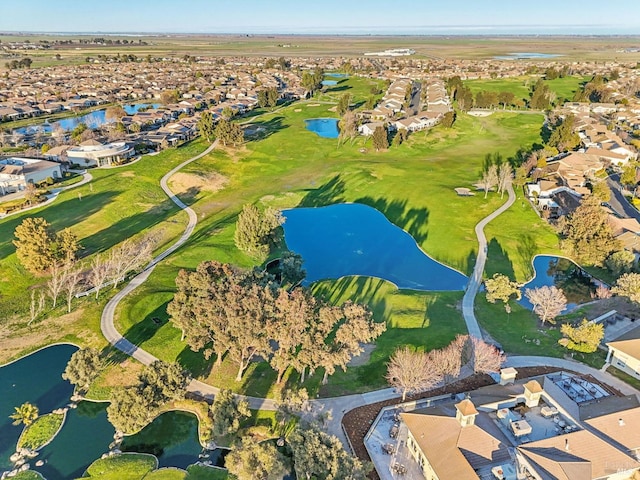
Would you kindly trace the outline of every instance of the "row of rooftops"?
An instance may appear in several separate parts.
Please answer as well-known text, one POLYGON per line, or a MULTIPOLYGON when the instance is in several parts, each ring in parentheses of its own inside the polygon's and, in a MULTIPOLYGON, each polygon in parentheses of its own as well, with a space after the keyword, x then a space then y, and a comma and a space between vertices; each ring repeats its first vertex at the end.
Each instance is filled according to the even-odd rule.
POLYGON ((496 471, 509 464, 515 472, 529 471, 539 476, 526 478, 580 480, 604 478, 617 471, 632 472, 640 468, 640 404, 635 396, 624 396, 613 395, 597 382, 567 373, 556 373, 509 385, 493 385, 469 392, 463 401, 454 400, 399 415, 440 480, 480 478, 479 472, 496 471), (588 388, 602 393, 601 397, 578 403, 571 399, 558 385, 562 382, 581 382, 588 388), (514 435, 513 423, 523 422, 532 432, 522 436, 514 435))

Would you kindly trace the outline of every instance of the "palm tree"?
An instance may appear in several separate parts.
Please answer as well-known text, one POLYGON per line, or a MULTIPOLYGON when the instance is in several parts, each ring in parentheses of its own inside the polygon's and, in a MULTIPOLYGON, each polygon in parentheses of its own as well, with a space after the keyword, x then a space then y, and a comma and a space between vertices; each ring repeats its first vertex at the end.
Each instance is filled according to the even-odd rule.
POLYGON ((15 408, 15 413, 8 417, 14 420, 13 425, 18 425, 22 423, 26 426, 30 425, 38 418, 39 412, 38 407, 28 402, 24 402, 21 406, 15 408))

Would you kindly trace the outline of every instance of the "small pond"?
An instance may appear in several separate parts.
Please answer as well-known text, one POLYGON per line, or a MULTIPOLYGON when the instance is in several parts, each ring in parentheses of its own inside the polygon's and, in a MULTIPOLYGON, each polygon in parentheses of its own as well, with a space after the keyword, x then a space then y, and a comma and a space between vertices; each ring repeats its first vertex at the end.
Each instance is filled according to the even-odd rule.
POLYGON ((419 290, 450 291, 463 290, 467 282, 466 276, 432 259, 423 252, 409 234, 393 224, 378 210, 362 204, 338 204, 319 208, 297 208, 284 211, 285 220, 284 229, 285 239, 289 249, 302 255, 307 275, 305 282, 309 283, 324 279, 337 279, 345 276, 358 275, 382 278, 394 283, 398 288, 419 290))
POLYGON ((329 77, 341 79, 342 78, 347 78, 348 76, 348 75, 344 73, 332 72, 327 72, 329 73, 325 73, 324 76, 329 77))
MULTIPOLYGON (((203 449, 198 439, 198 420, 194 414, 178 411, 173 411, 162 414, 151 424, 135 435, 125 438, 121 447, 123 451, 127 451, 152 454, 159 458, 159 467, 176 467, 185 469, 190 465, 198 461, 203 449)), ((209 455, 206 460, 211 460, 213 465, 223 466, 224 457, 229 450, 218 449, 205 453, 209 455)))
POLYGON ((338 81, 336 80, 324 80, 320 83, 324 86, 334 86, 338 84, 338 81))
POLYGON ((339 134, 338 123, 338 119, 330 118, 319 118, 313 119, 305 120, 306 126, 307 129, 315 133, 319 136, 325 138, 338 138, 339 134))
POLYGON ((522 287, 522 297, 519 303, 530 310, 534 308, 524 294, 524 290, 546 286, 555 286, 563 291, 567 299, 567 306, 565 312, 580 304, 591 301, 591 293, 594 292, 599 283, 598 281, 569 259, 554 256, 540 255, 534 258, 533 265, 535 277, 522 287))
MULTIPOLYGON (((85 123, 89 128, 94 129, 113 121, 114 120, 106 118, 106 109, 100 109, 84 115, 66 118, 50 123, 45 123, 13 130, 21 134, 34 134, 39 132, 46 133, 50 133, 54 130, 54 126, 59 125, 64 131, 72 131, 79 123, 85 123)), ((124 105, 123 108, 128 115, 134 114, 144 107, 151 107, 156 108, 161 104, 135 104, 133 105, 124 105)))

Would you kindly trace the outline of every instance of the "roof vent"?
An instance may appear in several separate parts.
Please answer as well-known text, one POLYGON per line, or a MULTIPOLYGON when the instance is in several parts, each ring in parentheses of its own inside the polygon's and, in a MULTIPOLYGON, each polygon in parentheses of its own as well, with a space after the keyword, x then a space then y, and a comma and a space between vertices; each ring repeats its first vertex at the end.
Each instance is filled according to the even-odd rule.
POLYGON ((619 418, 618 421, 619 426, 625 426, 625 423, 623 419, 621 418, 619 418))
POLYGON ((565 439, 565 450, 568 451, 569 451, 569 440, 567 439, 565 439))

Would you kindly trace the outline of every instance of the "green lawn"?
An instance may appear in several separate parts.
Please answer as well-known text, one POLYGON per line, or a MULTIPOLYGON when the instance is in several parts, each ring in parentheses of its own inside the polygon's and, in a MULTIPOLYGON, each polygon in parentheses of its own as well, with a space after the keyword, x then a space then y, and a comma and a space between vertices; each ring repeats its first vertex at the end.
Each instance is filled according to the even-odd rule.
POLYGON ((37 418, 32 424, 25 427, 18 441, 18 448, 27 448, 32 450, 36 450, 52 440, 59 430, 65 417, 63 414, 58 414, 50 413, 37 418))
MULTIPOLYGON (((530 89, 536 82, 539 77, 520 76, 516 77, 489 79, 468 80, 463 83, 469 87, 474 94, 482 90, 494 92, 500 92, 504 91, 511 92, 518 98, 528 100, 530 97, 530 89)), ((545 82, 556 96, 556 103, 564 103, 564 101, 571 101, 575 93, 588 78, 580 76, 565 76, 567 77, 550 80, 545 80, 545 82)))
POLYGON ((640 390, 640 380, 639 380, 624 372, 612 366, 609 366, 606 371, 611 374, 623 381, 627 383, 635 389, 640 390))
POLYGON ((497 273, 502 273, 519 282, 523 283, 531 279, 533 274, 532 258, 538 254, 560 254, 558 235, 548 223, 536 215, 520 188, 515 187, 517 197, 515 202, 509 209, 486 226, 485 233, 488 244, 488 259, 485 269, 485 276, 490 277, 497 273))
POLYGON ((141 480, 149 473, 157 468, 158 462, 154 456, 143 454, 123 454, 96 460, 88 468, 85 477, 94 478, 102 480, 141 480))
POLYGON ((44 477, 40 474, 36 472, 31 470, 26 470, 28 471, 23 471, 18 473, 18 474, 13 477, 12 476, 13 480, 44 480, 44 477))

